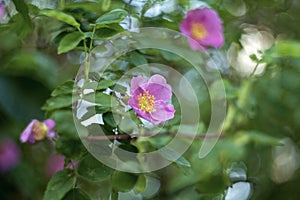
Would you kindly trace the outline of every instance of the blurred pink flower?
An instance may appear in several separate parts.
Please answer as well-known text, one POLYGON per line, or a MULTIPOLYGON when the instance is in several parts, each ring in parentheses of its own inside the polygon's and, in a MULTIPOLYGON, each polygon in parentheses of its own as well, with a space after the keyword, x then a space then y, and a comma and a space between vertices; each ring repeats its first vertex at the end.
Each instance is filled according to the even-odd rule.
MULTIPOLYGON (((50 177, 54 175, 57 172, 63 169, 64 169, 65 159, 66 158, 62 155, 54 154, 50 154, 50 155, 47 161, 46 166, 46 173, 48 177, 50 177)), ((77 161, 71 161, 65 168, 74 169, 74 171, 77 166, 77 161)))
POLYGON ((50 177, 56 173, 58 171, 62 170, 64 167, 64 156, 62 155, 51 154, 48 159, 46 166, 46 172, 48 177, 50 177))
POLYGON ((4 139, 0 144, 0 172, 7 172, 18 164, 20 160, 20 150, 18 146, 13 140, 9 139, 4 139))
POLYGON ((222 21, 218 15, 214 10, 207 8, 197 8, 199 9, 190 10, 187 14, 186 18, 181 22, 180 27, 181 32, 189 37, 189 42, 191 49, 196 50, 205 50, 207 46, 211 46, 216 48, 220 48, 224 42, 223 32, 222 21))
POLYGON ((43 122, 37 121, 39 120, 33 119, 21 134, 20 138, 21 142, 25 143, 26 142, 35 143, 35 141, 39 141, 44 139, 46 137, 50 138, 54 138, 56 135, 56 133, 54 131, 55 123, 52 119, 48 119, 43 122))
POLYGON ((141 77, 136 77, 132 78, 131 82, 131 86, 130 90, 131 96, 128 103, 134 110, 138 116, 154 124, 158 124, 166 121, 173 118, 175 111, 173 105, 166 103, 171 100, 172 94, 171 86, 167 84, 165 78, 159 75, 153 75, 147 82, 147 78, 141 77))
POLYGON ((0 3, 0 20, 5 16, 6 12, 5 5, 4 7, 3 3, 0 3))

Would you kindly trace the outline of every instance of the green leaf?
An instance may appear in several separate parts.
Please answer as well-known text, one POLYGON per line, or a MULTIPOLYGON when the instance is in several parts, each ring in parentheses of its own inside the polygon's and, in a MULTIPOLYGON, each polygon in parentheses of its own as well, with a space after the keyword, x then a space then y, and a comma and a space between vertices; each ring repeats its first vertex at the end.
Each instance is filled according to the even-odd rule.
POLYGON ((119 33, 120 33, 120 32, 114 29, 108 28, 101 28, 96 30, 94 36, 93 34, 93 39, 96 40, 101 40, 108 39, 119 33))
POLYGON ((56 123, 55 129, 60 136, 63 136, 74 139, 78 139, 78 135, 74 122, 73 118, 73 114, 71 110, 57 110, 51 114, 50 118, 54 120, 56 123))
POLYGON ((91 198, 82 190, 78 188, 74 188, 76 189, 73 189, 67 193, 63 199, 64 200, 90 200, 91 198))
POLYGON ((164 50, 159 50, 163 58, 170 61, 174 61, 177 62, 181 60, 181 57, 180 56, 168 51, 164 50))
POLYGON ((118 191, 122 192, 126 192, 132 189, 136 183, 138 178, 135 174, 128 173, 119 171, 116 171, 112 176, 112 178, 111 183, 113 188, 118 191))
POLYGON ((146 58, 142 55, 134 51, 134 52, 131 53, 129 58, 129 62, 133 63, 135 66, 139 66, 142 65, 147 64, 147 62, 146 58))
POLYGON ((27 4, 22 0, 13 0, 13 2, 15 6, 17 11, 21 14, 24 21, 27 25, 28 27, 32 27, 31 19, 30 18, 28 14, 28 9, 29 11, 27 4))
POLYGON ((99 29, 98 27, 93 36, 93 39, 98 40, 104 39, 108 39, 116 35, 116 34, 126 31, 118 24, 110 24, 108 25, 101 25, 99 29))
POLYGON ((63 12, 57 10, 53 10, 45 9, 40 11, 40 14, 57 19, 58 20, 64 22, 77 28, 78 30, 80 27, 80 25, 75 19, 72 15, 69 15, 63 12))
POLYGON ((63 37, 59 44, 58 49, 58 54, 64 53, 69 51, 73 49, 78 45, 81 40, 85 38, 84 34, 81 33, 76 31, 66 35, 66 36, 63 37))
POLYGON ((72 189, 73 186, 75 185, 76 179, 74 174, 73 171, 72 171, 68 169, 65 169, 58 172, 52 177, 47 186, 43 200, 58 200, 62 199, 65 194, 72 189))
POLYGON ((40 11, 40 9, 36 6, 32 4, 28 4, 27 7, 28 5, 29 13, 33 15, 38 15, 40 11))
POLYGON ((82 161, 81 160, 78 166, 78 173, 85 178, 93 182, 102 181, 108 178, 113 172, 113 170, 100 162, 92 156, 91 155, 87 155, 82 161))
POLYGON ((187 167, 191 167, 191 166, 190 162, 185 159, 185 158, 181 156, 174 150, 166 148, 162 148, 158 150, 159 153, 168 160, 174 162, 176 164, 187 167))
POLYGON ((64 95, 60 96, 52 97, 51 98, 47 100, 45 104, 42 108, 42 109, 47 111, 51 111, 62 108, 70 108, 72 104, 72 96, 70 95, 64 95))
POLYGON ((105 113, 111 110, 109 109, 111 108, 107 107, 95 106, 95 111, 98 115, 99 114, 105 113))
POLYGON ((106 88, 111 87, 115 84, 114 83, 112 80, 101 80, 98 84, 96 91, 97 90, 105 90, 106 88))
POLYGON ((291 57, 300 58, 300 42, 296 41, 278 41, 276 44, 275 48, 276 52, 279 56, 287 57, 291 57))
POLYGON ((110 95, 105 94, 101 92, 97 92, 96 94, 92 93, 84 96, 84 100, 86 100, 90 102, 93 102, 97 104, 96 106, 107 107, 115 107, 119 105, 119 104, 116 98, 110 95))
POLYGON ((119 105, 119 104, 115 97, 99 92, 97 94, 96 92, 95 98, 95 102, 98 106, 109 107, 115 107, 119 105))
POLYGON ((147 181, 146 182, 146 178, 145 175, 141 174, 142 175, 139 175, 138 179, 134 187, 135 194, 136 193, 138 194, 141 193, 145 190, 147 181))
POLYGON ((249 142, 253 142, 257 144, 264 145, 282 145, 281 141, 280 139, 263 133, 256 131, 239 131, 236 135, 236 139, 235 141, 239 144, 245 144, 249 142))
POLYGON ((73 80, 68 80, 70 81, 67 81, 60 85, 55 88, 51 94, 51 96, 55 96, 68 94, 72 94, 73 90, 74 82, 73 80))
POLYGON ((98 81, 100 82, 91 82, 87 83, 82 87, 85 89, 89 89, 104 90, 115 85, 113 81, 108 79, 106 80, 107 79, 103 79, 103 80, 98 81))
POLYGON ((253 131, 251 131, 249 135, 252 140, 253 141, 259 144, 274 145, 282 145, 281 140, 281 139, 259 132, 253 131))
POLYGON ((56 152, 60 154, 62 154, 68 158, 73 159, 80 159, 82 155, 86 154, 86 150, 82 143, 79 139, 71 139, 67 137, 59 137, 56 142, 55 147, 56 152))
POLYGON ((108 24, 117 23, 123 20, 128 14, 128 12, 122 9, 115 9, 117 10, 113 10, 108 13, 105 14, 100 17, 96 20, 96 24, 99 25, 103 25, 108 24))
POLYGON ((105 11, 109 9, 111 2, 111 0, 102 0, 102 10, 105 11))
POLYGON ((82 88, 85 89, 93 89, 93 90, 97 87, 98 83, 99 82, 93 81, 95 82, 89 82, 84 84, 82 88))
POLYGON ((105 124, 110 126, 111 127, 117 127, 117 123, 115 119, 113 114, 111 112, 103 114, 103 120, 105 124))

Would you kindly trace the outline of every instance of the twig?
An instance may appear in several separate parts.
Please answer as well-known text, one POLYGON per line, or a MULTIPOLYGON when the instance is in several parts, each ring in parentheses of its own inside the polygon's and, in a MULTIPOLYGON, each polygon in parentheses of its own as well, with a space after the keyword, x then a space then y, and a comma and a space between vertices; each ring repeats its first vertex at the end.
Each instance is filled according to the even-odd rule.
POLYGON ((190 134, 182 134, 175 136, 177 135, 173 133, 159 134, 154 135, 149 133, 146 133, 142 135, 115 135, 91 136, 81 138, 89 141, 104 140, 131 140, 139 138, 156 137, 164 137, 171 136, 192 139, 202 139, 206 138, 211 139, 221 137, 223 137, 223 134, 219 135, 220 134, 196 134, 198 135, 190 134))

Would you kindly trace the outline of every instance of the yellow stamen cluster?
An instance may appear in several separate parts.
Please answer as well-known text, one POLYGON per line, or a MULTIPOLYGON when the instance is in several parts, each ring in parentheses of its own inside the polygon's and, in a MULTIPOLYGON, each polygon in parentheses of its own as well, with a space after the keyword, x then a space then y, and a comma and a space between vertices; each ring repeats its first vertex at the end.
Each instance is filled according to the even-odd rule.
POLYGON ((191 33, 194 39, 202 39, 206 37, 207 35, 207 31, 203 24, 199 23, 192 23, 191 28, 191 33))
POLYGON ((155 98, 152 94, 151 96, 147 90, 145 93, 140 93, 137 97, 138 101, 138 105, 140 109, 141 110, 145 112, 146 112, 150 113, 155 112, 155 98))
POLYGON ((34 139, 38 141, 41 140, 42 140, 46 137, 48 128, 47 127, 44 123, 40 122, 35 122, 37 123, 34 123, 32 128, 32 132, 34 135, 34 139))

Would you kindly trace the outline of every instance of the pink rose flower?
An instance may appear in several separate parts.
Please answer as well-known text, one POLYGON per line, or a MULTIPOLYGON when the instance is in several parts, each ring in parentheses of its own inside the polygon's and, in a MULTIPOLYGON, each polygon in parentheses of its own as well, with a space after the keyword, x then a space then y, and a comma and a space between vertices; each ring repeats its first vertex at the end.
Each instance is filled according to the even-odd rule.
POLYGON ((216 48, 220 48, 224 43, 223 31, 222 22, 218 15, 214 10, 207 8, 197 8, 199 9, 190 10, 187 14, 186 18, 181 22, 180 27, 181 32, 189 37, 189 42, 191 49, 196 50, 205 50, 207 46, 211 46, 216 48))
POLYGON ((158 124, 166 121, 173 118, 175 110, 172 104, 167 104, 167 102, 171 100, 172 94, 171 86, 167 84, 165 78, 159 75, 153 75, 148 82, 146 77, 133 77, 131 81, 131 87, 130 89, 131 97, 127 103, 131 106, 138 116, 154 124, 158 124))
POLYGON ((43 122, 37 121, 39 120, 33 119, 21 134, 20 138, 21 142, 25 143, 26 142, 35 143, 35 141, 39 141, 44 139, 46 137, 50 138, 54 138, 56 135, 55 130, 54 132, 55 123, 52 119, 48 119, 43 122))
POLYGON ((49 177, 53 176, 56 172, 61 170, 64 169, 64 156, 62 155, 51 154, 48 159, 47 161, 46 168, 46 172, 48 177, 49 177))
MULTIPOLYGON (((46 166, 46 173, 49 178, 51 177, 57 172, 63 169, 64 169, 65 159, 66 158, 62 155, 56 154, 50 154, 50 155, 47 161, 46 166)), ((66 167, 66 168, 76 170, 78 162, 72 160, 66 167)))
POLYGON ((13 140, 9 139, 4 139, 0 144, 0 172, 7 172, 18 164, 20 160, 20 150, 18 146, 13 140))

